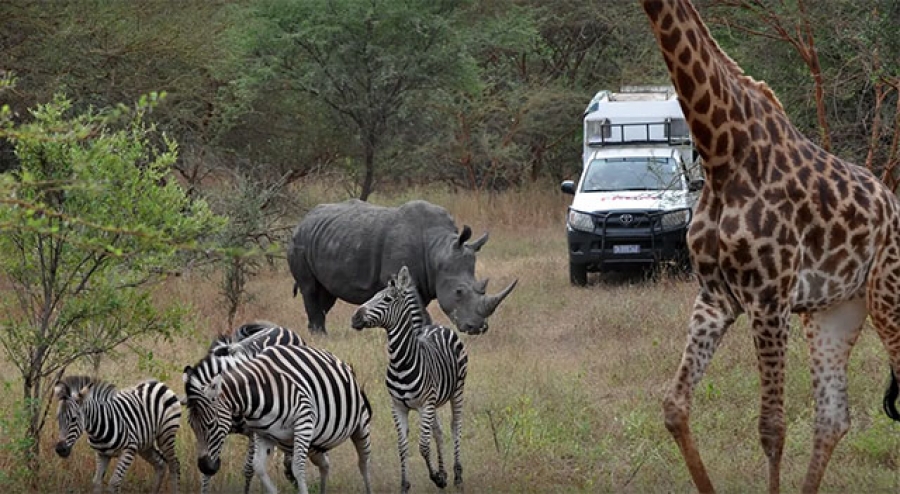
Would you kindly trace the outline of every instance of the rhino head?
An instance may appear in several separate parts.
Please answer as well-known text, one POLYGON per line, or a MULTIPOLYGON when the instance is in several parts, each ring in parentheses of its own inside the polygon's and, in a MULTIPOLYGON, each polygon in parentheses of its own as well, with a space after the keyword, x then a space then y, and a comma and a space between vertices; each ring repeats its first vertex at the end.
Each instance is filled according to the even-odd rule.
POLYGON ((517 284, 517 279, 500 292, 491 296, 486 293, 488 280, 476 280, 474 275, 476 254, 489 238, 487 233, 468 244, 472 232, 468 226, 464 226, 463 230, 436 262, 436 278, 435 287, 438 302, 442 310, 453 322, 459 331, 469 334, 482 334, 488 329, 487 318, 492 315, 501 302, 505 299, 517 284))

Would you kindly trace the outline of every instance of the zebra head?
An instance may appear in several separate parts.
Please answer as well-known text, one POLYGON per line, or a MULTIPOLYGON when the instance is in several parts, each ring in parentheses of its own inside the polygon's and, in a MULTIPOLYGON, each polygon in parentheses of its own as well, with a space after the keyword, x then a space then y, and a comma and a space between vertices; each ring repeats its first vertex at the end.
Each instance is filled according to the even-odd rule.
POLYGON ((389 330, 397 327, 401 324, 402 318, 410 312, 410 306, 414 307, 421 322, 421 304, 417 304, 417 294, 407 266, 403 266, 396 277, 392 277, 387 286, 358 308, 352 316, 351 325, 355 330, 361 330, 365 328, 382 327, 389 330))
POLYGON ((214 475, 220 467, 220 461, 219 457, 227 435, 232 428, 232 416, 226 403, 221 399, 222 389, 222 374, 217 374, 206 385, 202 381, 194 368, 187 366, 184 370, 183 376, 186 398, 186 407, 188 411, 188 421, 195 435, 197 443, 198 468, 205 475, 214 475))
POLYGON ((74 444, 84 431, 84 418, 83 403, 90 392, 92 382, 84 376, 69 376, 57 383, 54 388, 54 393, 59 402, 57 416, 59 427, 59 440, 56 445, 55 450, 58 455, 63 458, 68 457, 74 444))

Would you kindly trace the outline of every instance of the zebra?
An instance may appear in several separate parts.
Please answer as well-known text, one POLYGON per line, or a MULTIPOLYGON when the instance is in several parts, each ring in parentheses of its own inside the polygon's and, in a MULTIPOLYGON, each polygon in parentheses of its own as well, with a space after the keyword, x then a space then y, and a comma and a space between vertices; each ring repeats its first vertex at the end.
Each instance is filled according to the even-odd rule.
MULTIPOLYGON (((206 356, 194 367, 199 383, 207 385, 215 375, 238 364, 241 360, 247 360, 267 346, 286 345, 302 346, 306 343, 296 332, 267 321, 256 321, 239 326, 230 335, 221 335, 213 340, 206 356), (241 351, 235 351, 239 346, 241 351)), ((247 431, 239 417, 234 422, 231 432, 245 435, 248 439, 248 447, 243 470, 245 480, 244 493, 249 493, 254 472, 253 463, 255 451, 253 434, 247 431)), ((289 450, 284 453, 284 471, 286 476, 292 483, 296 482, 291 471, 291 455, 289 450)), ((207 494, 210 490, 211 475, 201 475, 201 494, 207 494)))
MULTIPOLYGON (((320 471, 320 492, 325 492, 329 468, 327 452, 348 438, 354 443, 358 457, 358 466, 363 478, 366 492, 371 493, 368 467, 371 450, 370 439, 371 408, 368 399, 356 380, 351 367, 326 351, 307 346, 272 346, 264 349, 252 358, 218 374, 207 385, 200 379, 196 369, 186 366, 183 374, 189 423, 197 439, 198 467, 204 475, 214 475, 220 467, 220 454, 226 435, 234 426, 236 418, 254 435, 255 450, 269 452, 276 446, 285 451, 292 451, 292 471, 300 493, 307 494, 305 475, 307 454, 320 471)), ((254 469, 268 492, 277 492, 266 471, 267 454, 254 456, 254 469)))
POLYGON ((54 387, 54 393, 59 402, 57 417, 59 425, 59 440, 54 450, 62 458, 68 457, 74 444, 83 432, 87 432, 89 443, 96 453, 96 469, 93 483, 95 492, 101 492, 106 471, 112 458, 119 455, 115 471, 109 483, 111 492, 119 492, 125 475, 137 453, 155 468, 153 492, 159 492, 165 471, 168 466, 173 494, 178 492, 180 465, 175 449, 176 435, 180 424, 181 406, 175 393, 164 384, 155 380, 144 381, 131 388, 119 390, 112 384, 88 376, 74 375, 62 378, 54 387))
POLYGON ((358 308, 352 317, 351 325, 355 329, 382 327, 387 330, 387 346, 389 361, 386 376, 386 383, 392 399, 392 413, 398 436, 398 444, 401 466, 401 491, 407 493, 410 487, 407 476, 408 438, 408 412, 416 408, 420 414, 419 450, 428 468, 431 480, 440 488, 446 487, 447 479, 442 454, 442 431, 436 410, 449 401, 451 405, 454 448, 454 463, 455 485, 460 486, 463 480, 460 452, 464 384, 467 373, 468 357, 463 343, 453 330, 440 326, 425 324, 424 309, 407 268, 405 265, 386 287, 358 308), (430 454, 430 440, 433 427, 437 450, 438 470, 433 469, 430 454))

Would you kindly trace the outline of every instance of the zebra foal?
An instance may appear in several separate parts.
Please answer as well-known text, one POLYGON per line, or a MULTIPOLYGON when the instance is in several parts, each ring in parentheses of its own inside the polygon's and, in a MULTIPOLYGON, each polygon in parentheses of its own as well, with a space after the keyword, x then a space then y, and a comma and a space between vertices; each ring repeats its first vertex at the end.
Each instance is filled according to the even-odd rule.
POLYGON ((387 346, 389 361, 386 376, 386 383, 392 399, 392 414, 398 434, 398 446, 401 463, 401 491, 407 493, 410 486, 407 475, 408 441, 408 415, 410 410, 418 410, 420 415, 419 450, 428 468, 431 480, 441 489, 448 483, 442 453, 442 432, 437 410, 447 402, 451 402, 454 449, 454 480, 457 487, 463 483, 460 450, 464 384, 467 373, 468 356, 462 342, 453 330, 439 326, 425 324, 425 312, 407 268, 405 265, 385 288, 357 309, 352 318, 351 326, 355 329, 382 327, 387 330, 387 346), (430 456, 430 441, 433 431, 437 452, 438 469, 434 471, 430 456))
MULTIPOLYGON (((199 385, 205 386, 211 382, 214 376, 237 365, 242 361, 250 359, 266 347, 278 345, 299 346, 305 345, 304 340, 292 330, 267 321, 256 321, 239 326, 230 335, 221 335, 214 339, 205 357, 193 367, 199 385)), ((245 435, 248 439, 248 446, 243 471, 245 480, 244 493, 249 494, 254 471, 253 463, 255 452, 255 443, 253 434, 246 429, 241 418, 237 417, 234 421, 230 433, 245 435)), ((288 450, 284 455, 284 474, 292 483, 296 482, 291 471, 291 454, 288 450)), ((211 476, 201 473, 201 494, 207 494, 210 490, 211 476)))
POLYGON ((86 376, 66 376, 55 385, 54 392, 58 405, 59 440, 55 449, 59 457, 68 457, 75 442, 86 431, 89 443, 96 453, 96 471, 93 480, 94 492, 101 492, 106 471, 112 458, 119 457, 109 485, 111 491, 119 492, 125 474, 138 454, 154 467, 155 473, 153 492, 159 492, 165 471, 168 465, 173 494, 178 492, 180 465, 175 452, 176 434, 180 425, 181 409, 177 395, 164 384, 154 380, 145 381, 127 389, 117 390, 114 385, 86 376))
MULTIPOLYGON (((371 410, 367 397, 359 386, 350 367, 325 351, 306 346, 279 346, 266 347, 253 357, 214 376, 208 384, 202 383, 193 367, 186 366, 184 374, 188 421, 197 439, 198 467, 204 475, 214 475, 220 467, 220 454, 226 436, 238 420, 248 432, 253 433, 255 451, 269 453, 275 446, 292 454, 292 471, 300 494, 308 493, 305 473, 307 456, 320 470, 320 492, 325 493, 329 467, 327 452, 350 437, 356 449, 359 467, 367 493, 371 492, 368 470, 370 451, 370 430, 371 410)), ((254 470, 268 493, 277 491, 266 471, 267 454, 255 454, 253 461, 254 470)))

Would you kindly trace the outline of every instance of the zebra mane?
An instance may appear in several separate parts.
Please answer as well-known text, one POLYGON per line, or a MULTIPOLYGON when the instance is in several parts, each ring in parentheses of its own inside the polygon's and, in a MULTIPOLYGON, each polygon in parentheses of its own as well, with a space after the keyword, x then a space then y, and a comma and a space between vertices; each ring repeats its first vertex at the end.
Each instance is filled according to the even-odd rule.
POLYGON ((413 320, 414 320, 423 325, 424 325, 426 320, 425 313, 425 309, 418 291, 415 285, 413 284, 403 288, 403 293, 405 298, 410 304, 412 311, 413 320))
POLYGON ((276 324, 266 320, 255 320, 242 325, 233 331, 231 335, 231 340, 237 342, 249 338, 267 329, 280 327, 276 324))
POLYGON ((111 383, 95 378, 83 375, 73 375, 64 377, 58 382, 55 390, 57 398, 61 399, 70 397, 83 400, 89 396, 94 400, 100 402, 106 402, 113 398, 118 392, 116 386, 111 383))

